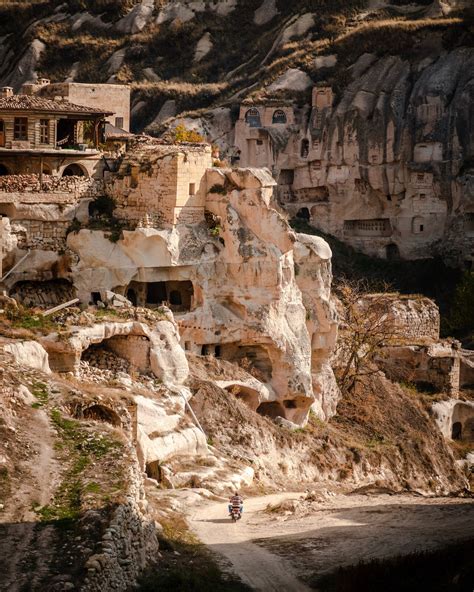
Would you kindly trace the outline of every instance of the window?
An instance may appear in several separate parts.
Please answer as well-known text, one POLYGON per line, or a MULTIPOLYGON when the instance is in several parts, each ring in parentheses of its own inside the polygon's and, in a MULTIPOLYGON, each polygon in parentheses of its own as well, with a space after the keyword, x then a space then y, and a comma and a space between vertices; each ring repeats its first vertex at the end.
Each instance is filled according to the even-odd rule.
POLYGON ((47 119, 41 119, 40 122, 40 143, 43 144, 49 144, 50 139, 49 131, 49 127, 50 121, 47 119))
POLYGON ((420 199, 424 199, 426 198, 426 194, 424 193, 420 193, 419 195, 420 199))
POLYGON ((252 127, 261 127, 261 122, 259 110, 255 108, 251 108, 246 112, 245 119, 249 126, 252 127))
POLYGON ((287 122, 287 118, 285 112, 282 110, 277 110, 273 113, 272 122, 274 124, 284 124, 287 122))
POLYGON ((424 230, 424 225, 422 224, 420 224, 419 228, 420 232, 423 232, 424 230))
POLYGON ((14 140, 28 140, 28 119, 24 117, 14 118, 14 140))
POLYGON ((307 139, 303 139, 301 143, 301 151, 300 153, 302 158, 307 158, 309 153, 309 140, 307 139))
POLYGON ((424 174, 422 173, 418 173, 417 176, 417 180, 420 181, 424 181, 424 174))
POLYGON ((123 129, 124 122, 124 118, 122 117, 116 117, 115 120, 115 127, 123 129))
POLYGON ((196 187, 195 183, 190 183, 189 186, 189 195, 194 196, 196 192, 196 187))
POLYGON ((259 146, 263 145, 263 140, 258 140, 257 139, 256 144, 259 146))

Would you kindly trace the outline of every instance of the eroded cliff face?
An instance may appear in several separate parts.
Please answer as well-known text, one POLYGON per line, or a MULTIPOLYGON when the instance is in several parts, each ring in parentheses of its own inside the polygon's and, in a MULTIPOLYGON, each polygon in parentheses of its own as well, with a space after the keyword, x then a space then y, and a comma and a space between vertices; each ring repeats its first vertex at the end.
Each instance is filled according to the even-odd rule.
POLYGON ((337 77, 342 75, 342 64, 337 67, 337 55, 325 70, 328 80, 335 80, 335 85, 320 83, 312 89, 312 106, 298 107, 268 87, 266 91, 267 98, 245 103, 237 123, 235 145, 242 165, 269 166, 279 183, 280 200, 290 213, 305 218, 318 228, 372 255, 415 259, 440 254, 454 264, 472 261, 474 172, 472 168, 474 121, 472 115, 473 88, 470 77, 474 64, 474 52, 469 46, 445 52, 440 48, 441 39, 435 37, 432 41, 422 40, 417 57, 387 56, 365 53, 348 66, 344 86, 335 96, 337 77))
POLYGON ((254 411, 273 417, 281 416, 299 424, 304 423, 311 405, 321 418, 334 415, 338 392, 329 366, 329 356, 334 345, 337 322, 330 298, 331 272, 329 247, 324 241, 293 233, 287 223, 271 204, 275 182, 267 171, 247 169, 208 169, 205 178, 205 206, 208 220, 193 224, 179 224, 170 229, 142 228, 125 232, 122 240, 112 244, 100 231, 83 230, 68 235, 68 246, 75 255, 77 262, 70 274, 80 299, 89 300, 91 292, 111 290, 129 297, 140 305, 152 304, 155 290, 165 290, 163 299, 171 302, 179 332, 181 345, 185 350, 202 355, 210 354, 246 366, 260 386, 248 385, 255 395, 252 404, 254 411))

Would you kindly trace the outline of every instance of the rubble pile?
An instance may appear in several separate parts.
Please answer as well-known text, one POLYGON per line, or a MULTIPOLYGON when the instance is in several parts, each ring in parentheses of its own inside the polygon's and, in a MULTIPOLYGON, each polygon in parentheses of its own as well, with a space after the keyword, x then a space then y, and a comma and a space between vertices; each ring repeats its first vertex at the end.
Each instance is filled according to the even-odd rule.
POLYGON ((73 176, 59 177, 43 174, 41 180, 39 174, 18 174, 16 175, 5 175, 0 177, 0 192, 27 192, 52 191, 56 190, 61 191, 75 189, 76 185, 84 183, 84 178, 73 176))
POLYGON ((80 365, 80 374, 82 378, 95 382, 107 381, 116 379, 119 373, 123 373, 130 374, 131 366, 128 361, 105 349, 98 347, 90 347, 83 354, 80 365))

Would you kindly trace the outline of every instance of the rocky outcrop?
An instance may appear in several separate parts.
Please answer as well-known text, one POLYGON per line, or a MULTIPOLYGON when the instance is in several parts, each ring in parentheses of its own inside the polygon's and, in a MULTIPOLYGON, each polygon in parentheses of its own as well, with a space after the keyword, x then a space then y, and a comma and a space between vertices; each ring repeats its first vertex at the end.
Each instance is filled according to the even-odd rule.
MULTIPOLYGON (((199 187, 200 220, 185 224, 180 222, 183 210, 192 207, 185 203, 177 208, 170 200, 167 210, 180 209, 178 219, 172 228, 164 228, 159 219, 153 222, 153 206, 149 205, 148 224, 133 231, 125 231, 122 239, 115 243, 108 241, 103 232, 83 230, 68 236, 68 245, 78 258, 73 275, 80 299, 89 299, 90 292, 110 290, 124 295, 136 304, 150 306, 160 300, 168 302, 175 314, 181 346, 194 353, 215 355, 239 364, 245 364, 259 383, 257 412, 275 417, 279 415, 298 423, 304 422, 317 392, 315 409, 322 418, 334 414, 337 392, 328 362, 336 331, 336 321, 330 299, 330 250, 324 241, 305 236, 297 240, 286 222, 272 206, 274 181, 267 171, 254 169, 198 169, 205 161, 195 151, 174 161, 169 149, 157 170, 151 174, 143 150, 141 166, 144 172, 133 171, 119 179, 120 186, 129 187, 132 181, 135 194, 142 194, 142 178, 146 186, 159 185, 164 170, 166 183, 172 184, 171 168, 163 169, 165 160, 190 166, 177 174, 183 187, 199 187), (302 274, 298 280, 298 265, 302 274)), ((156 159, 156 154, 149 150, 150 158, 156 159)), ((191 204, 198 205, 193 194, 191 204)))
POLYGON ((47 374, 51 372, 48 359, 48 354, 41 344, 36 341, 12 341, 4 344, 3 346, 3 350, 11 354, 16 364, 20 366, 39 370, 47 374))
POLYGON ((321 238, 302 234, 298 234, 294 249, 295 259, 295 272, 296 282, 302 293, 303 301, 306 311, 306 324, 311 340, 311 367, 313 386, 317 402, 312 408, 321 416, 327 418, 334 415, 336 411, 336 406, 340 396, 328 355, 335 347, 337 336, 337 316, 334 304, 331 298, 331 284, 332 280, 331 263, 332 254, 328 244, 321 238))
POLYGON ((50 364, 53 370, 59 372, 78 372, 81 356, 89 347, 99 344, 125 359, 135 368, 141 371, 150 371, 165 384, 180 384, 186 379, 188 372, 188 367, 185 355, 179 344, 179 337, 176 325, 168 319, 159 320, 151 330, 147 324, 133 321, 117 322, 107 322, 87 327, 73 327, 69 335, 52 333, 41 341, 48 353, 50 364))
MULTIPOLYGON (((290 213, 308 219, 314 226, 372 255, 415 259, 440 254, 455 265, 471 259, 474 211, 473 200, 474 179, 472 137, 474 125, 470 109, 473 97, 469 74, 474 65, 473 48, 460 48, 447 52, 434 52, 422 59, 411 59, 394 55, 382 57, 363 53, 348 70, 350 79, 337 98, 330 84, 315 86, 311 106, 303 109, 293 106, 291 114, 276 115, 283 107, 275 102, 281 89, 278 81, 267 88, 268 99, 255 104, 254 120, 242 124, 242 113, 236 129, 236 149, 240 150, 241 165, 270 166, 279 182, 280 201, 290 213), (284 146, 274 141, 275 132, 286 135, 284 146), (258 139, 257 151, 251 148, 258 139)), ((332 62, 331 69, 337 75, 336 65, 332 62)))

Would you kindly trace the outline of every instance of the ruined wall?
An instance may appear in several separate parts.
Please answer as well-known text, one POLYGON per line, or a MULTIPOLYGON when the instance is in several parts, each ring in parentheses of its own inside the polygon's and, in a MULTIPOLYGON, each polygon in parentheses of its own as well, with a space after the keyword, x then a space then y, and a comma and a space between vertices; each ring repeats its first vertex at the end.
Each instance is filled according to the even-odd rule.
POLYGON ((443 342, 429 346, 412 345, 383 347, 375 360, 379 368, 383 370, 389 378, 398 382, 414 383, 422 387, 456 396, 459 392, 460 378, 460 358, 456 347, 452 343, 443 342))
POLYGON ((107 340, 105 347, 119 356, 127 360, 137 369, 144 372, 148 372, 150 368, 150 343, 148 338, 143 336, 128 335, 130 336, 119 336, 113 337, 107 340))
POLYGON ((206 169, 212 165, 210 146, 206 145, 182 148, 178 146, 157 145, 145 145, 129 154, 124 159, 116 176, 112 177, 107 185, 107 192, 117 203, 116 214, 121 219, 159 228, 168 228, 178 223, 194 224, 204 219, 204 207, 205 195, 202 182, 206 169))
POLYGON ((88 218, 87 206, 90 201, 103 193, 103 184, 101 180, 79 177, 71 177, 57 178, 45 175, 40 187, 39 175, 12 175, 0 177, 0 213, 9 218, 12 229, 17 238, 17 246, 21 249, 33 249, 57 252, 66 248, 66 232, 74 218, 85 220, 88 218))
POLYGON ((376 294, 364 296, 361 302, 362 307, 371 300, 376 300, 380 305, 381 313, 388 314, 393 323, 395 339, 399 340, 412 344, 438 341, 440 329, 440 314, 436 303, 428 298, 420 296, 405 296, 397 294, 376 294))

